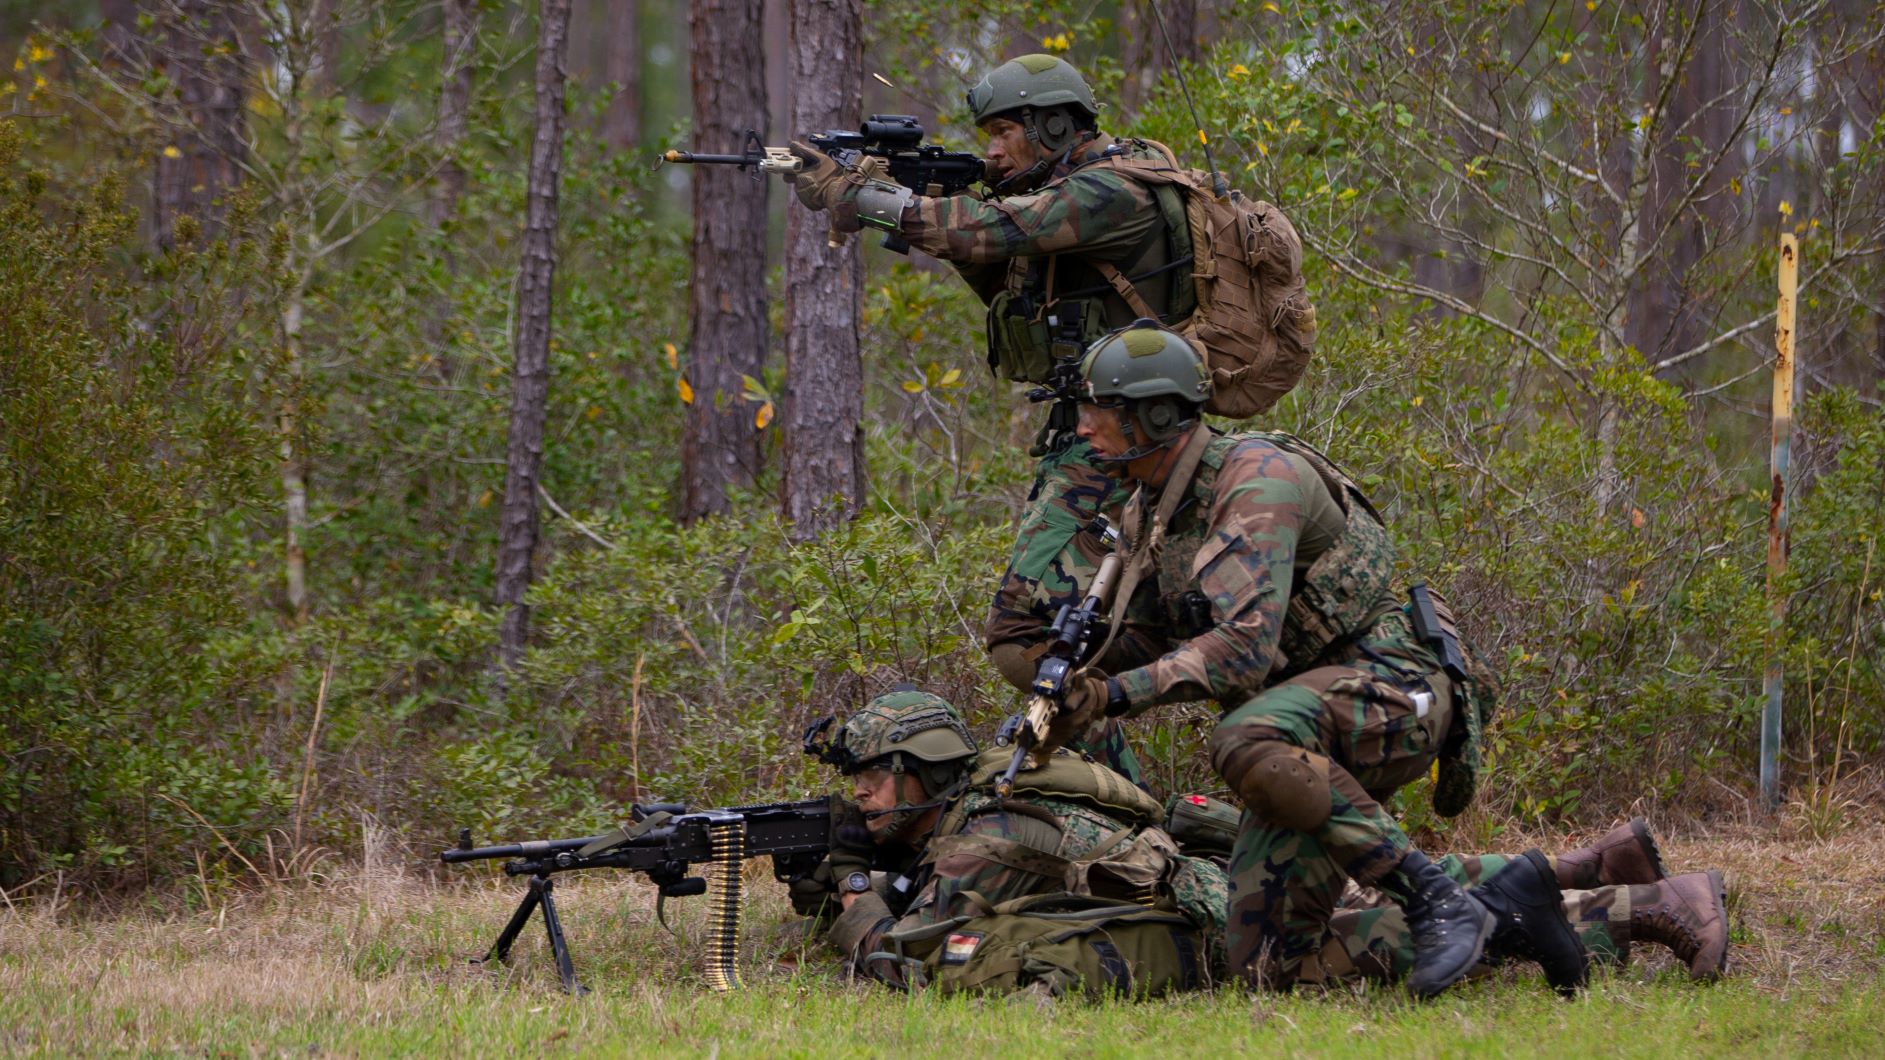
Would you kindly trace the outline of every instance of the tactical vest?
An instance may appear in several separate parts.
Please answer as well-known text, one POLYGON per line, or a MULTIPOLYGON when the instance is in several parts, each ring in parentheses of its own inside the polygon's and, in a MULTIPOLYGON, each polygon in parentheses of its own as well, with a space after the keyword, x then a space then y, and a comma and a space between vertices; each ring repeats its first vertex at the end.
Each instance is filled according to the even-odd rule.
POLYGON ((1007 990, 1041 980, 1056 993, 1071 989, 1144 996, 1205 985, 1222 963, 1221 939, 1228 906, 1228 880, 1222 868, 1209 860, 1185 856, 1158 823, 1165 811, 1158 801, 1111 770, 1063 750, 1017 778, 1015 793, 1026 798, 996 798, 992 782, 1006 767, 1012 751, 993 747, 976 759, 966 791, 944 814, 912 875, 927 874, 941 858, 960 852, 1043 877, 1057 889, 992 906, 972 891, 963 897, 984 907, 971 914, 908 931, 889 931, 871 960, 886 958, 901 962, 913 979, 945 989, 1007 990), (1050 851, 998 836, 964 832, 973 817, 994 811, 1050 819, 1062 833, 1058 850, 1050 851), (1087 845, 1075 837, 1097 834, 1099 840, 1087 845))
MULTIPOLYGON (((951 854, 965 853, 1056 881, 1069 893, 1148 905, 1171 904, 1174 882, 1189 861, 1160 827, 1165 807, 1115 772, 1064 750, 1016 778, 1015 798, 1001 799, 994 794, 994 779, 1005 770, 1013 751, 998 746, 982 753, 972 770, 968 790, 943 814, 919 865, 926 867, 951 854), (1048 851, 1002 837, 964 832, 971 818, 989 812, 1007 812, 1049 820, 1061 833, 1058 849, 1048 851)), ((1222 918, 1203 907, 1185 911, 1214 920, 1222 918)))
MULTIPOLYGON (((1057 254, 1010 259, 1005 286, 989 303, 986 320, 989 368, 1001 379, 1034 383, 1046 383, 1056 362, 1077 361, 1088 346, 1110 330, 1128 325, 1139 316, 1087 256, 1077 250, 1057 254)), ((1149 185, 1161 220, 1139 245, 1110 263, 1131 282, 1168 324, 1175 324, 1191 315, 1196 305, 1195 282, 1189 269, 1193 240, 1181 191, 1170 184, 1149 185)), ((1172 160, 1170 149, 1148 141, 1130 140, 1107 149, 1129 157, 1172 160)), ((1096 158, 1047 183, 1040 191, 1050 191, 1080 172, 1096 158)))
POLYGON ((1217 436, 1206 448, 1189 488, 1193 508, 1184 522, 1190 532, 1172 533, 1158 556, 1160 604, 1174 639, 1191 639, 1213 627, 1209 601, 1192 588, 1198 554, 1207 541, 1217 475, 1234 449, 1253 439, 1302 457, 1317 473, 1346 516, 1346 525, 1336 542, 1294 578, 1278 646, 1280 654, 1273 677, 1288 676, 1320 665, 1333 648, 1365 633, 1385 613, 1399 605, 1393 594, 1394 548, 1378 514, 1354 481, 1312 446, 1290 435, 1277 432, 1217 436))

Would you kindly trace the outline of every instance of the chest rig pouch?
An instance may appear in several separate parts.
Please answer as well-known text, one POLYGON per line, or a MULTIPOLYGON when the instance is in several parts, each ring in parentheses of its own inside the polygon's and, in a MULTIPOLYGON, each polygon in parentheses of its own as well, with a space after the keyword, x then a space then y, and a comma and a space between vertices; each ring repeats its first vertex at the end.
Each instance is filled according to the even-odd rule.
POLYGON ((1332 647, 1364 634, 1382 615, 1398 606, 1392 589, 1395 549, 1378 513, 1351 478, 1316 449, 1294 436, 1278 433, 1261 436, 1279 448, 1304 458, 1315 470, 1346 515, 1346 527, 1334 545, 1317 558, 1295 581, 1278 644, 1292 673, 1318 665, 1332 647))
MULTIPOLYGON (((1216 477, 1232 449, 1254 437, 1303 458, 1315 470, 1346 516, 1346 527, 1335 543, 1295 579, 1278 645, 1289 674, 1317 665, 1332 647, 1366 632, 1381 615, 1397 606, 1391 584, 1395 555, 1392 542, 1374 508, 1353 480, 1309 444, 1285 434, 1227 435, 1213 440, 1204 453, 1191 484, 1188 503, 1195 508, 1184 524, 1200 532, 1172 534, 1158 558, 1161 586, 1191 587, 1198 554, 1206 542, 1216 477)), ((1161 594, 1162 615, 1177 639, 1188 639, 1209 631, 1215 625, 1208 598, 1193 589, 1161 594)))
MULTIPOLYGON (((1227 435, 1214 438, 1207 447, 1188 487, 1189 495, 1177 511, 1189 513, 1182 525, 1196 531, 1171 534, 1158 556, 1159 584, 1163 587, 1182 587, 1192 585, 1197 556, 1206 541, 1216 477, 1226 457, 1241 440, 1238 436, 1227 435)), ((1160 593, 1159 601, 1164 619, 1174 639, 1191 639, 1210 631, 1216 625, 1209 598, 1194 588, 1160 593)))
MULTIPOLYGON (((1127 285, 1156 278, 1165 283, 1163 304, 1149 307, 1141 300, 1128 303, 1114 286, 1100 277, 1093 260, 1075 251, 1041 257, 1010 258, 1004 289, 989 302, 986 319, 989 366, 998 379, 1052 385, 1057 366, 1071 371, 1089 346, 1108 332, 1138 316, 1160 315, 1170 324, 1191 314, 1197 302, 1190 270, 1191 237, 1180 193, 1163 183, 1150 188, 1162 224, 1150 231, 1143 243, 1116 264, 1127 285)), ((1149 145, 1134 143, 1137 154, 1152 154, 1149 145)), ((1066 180, 1064 175, 1042 189, 1046 190, 1066 180)), ((1126 150, 1116 145, 1103 158, 1126 150)))
POLYGON ((1044 282, 1030 282, 1030 259, 1012 259, 1008 284, 989 304, 986 319, 989 367, 997 377, 1008 381, 1044 384, 1052 382, 1057 366, 1076 366, 1088 345, 1102 337, 1107 330, 1103 306, 1092 298, 1053 298, 1053 276, 1058 255, 1047 259, 1044 282))

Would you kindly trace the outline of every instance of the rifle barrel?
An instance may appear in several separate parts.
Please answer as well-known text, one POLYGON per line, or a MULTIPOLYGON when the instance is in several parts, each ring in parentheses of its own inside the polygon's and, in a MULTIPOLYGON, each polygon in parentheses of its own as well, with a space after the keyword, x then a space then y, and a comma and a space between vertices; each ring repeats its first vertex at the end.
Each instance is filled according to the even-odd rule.
POLYGON ((672 163, 695 164, 753 165, 759 162, 759 156, 746 154, 721 154, 693 152, 671 149, 662 154, 663 161, 672 163))

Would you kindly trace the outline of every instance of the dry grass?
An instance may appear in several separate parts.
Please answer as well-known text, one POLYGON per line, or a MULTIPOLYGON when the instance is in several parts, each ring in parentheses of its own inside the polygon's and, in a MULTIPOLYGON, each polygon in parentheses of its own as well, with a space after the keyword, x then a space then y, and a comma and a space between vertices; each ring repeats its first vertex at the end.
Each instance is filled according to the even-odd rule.
MULTIPOLYGON (((473 970, 464 960, 489 943, 521 893, 516 882, 493 877, 447 887, 394 870, 332 874, 326 885, 249 890, 197 888, 170 910, 87 915, 41 901, 0 908, 0 997, 40 998, 28 1019, 0 1031, 0 1052, 84 1050, 199 1050, 224 1019, 238 1041, 265 1042, 323 1027, 348 1028, 347 1034, 457 1026, 439 1045, 465 1039, 467 1022, 551 1010, 591 1031, 686 1036, 703 987, 696 973, 706 902, 692 898, 670 904, 675 936, 655 924, 653 889, 626 873, 563 881, 558 892, 581 976, 613 997, 611 1006, 563 1009, 538 925, 523 937, 511 969, 473 970), (525 988, 523 992, 489 989, 493 978, 525 988)), ((1885 823, 1855 824, 1833 838, 1808 842, 1775 828, 1663 835, 1662 848, 1672 872, 1716 867, 1727 872, 1735 942, 1730 975, 1738 984, 1772 998, 1839 997, 1848 989, 1874 990, 1885 975, 1885 823)), ((787 919, 783 892, 756 862, 748 872, 746 967, 750 979, 791 994, 800 982, 822 983, 828 958, 774 927, 787 919)), ((1646 954, 1591 999, 1599 1008, 1670 965, 1665 956, 1646 954)), ((358 1039, 339 1036, 320 1048, 358 1051, 358 1039)), ((1586 836, 1535 837, 1563 849, 1586 836)))

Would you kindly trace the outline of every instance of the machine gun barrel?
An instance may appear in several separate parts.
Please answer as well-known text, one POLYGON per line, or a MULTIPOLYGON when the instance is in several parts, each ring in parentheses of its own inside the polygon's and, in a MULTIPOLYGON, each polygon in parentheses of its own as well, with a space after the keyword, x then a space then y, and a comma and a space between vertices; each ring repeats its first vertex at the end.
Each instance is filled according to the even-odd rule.
POLYGON ((586 869, 624 869, 641 873, 656 885, 661 900, 708 892, 708 881, 691 873, 698 863, 718 864, 715 927, 710 930, 709 980, 722 990, 739 985, 734 959, 738 929, 738 881, 741 862, 748 857, 771 856, 775 878, 791 884, 815 871, 831 846, 836 817, 845 804, 836 796, 805 801, 691 811, 679 803, 632 807, 633 824, 604 835, 474 847, 468 829, 460 829, 457 846, 439 853, 445 864, 504 858, 507 876, 530 876, 523 900, 502 933, 479 962, 506 959, 520 930, 540 910, 564 988, 573 994, 585 992, 576 977, 553 894, 556 874, 586 869))
POLYGON ((552 857, 558 853, 580 849, 601 837, 528 841, 520 843, 480 847, 462 846, 440 852, 441 861, 448 864, 503 858, 537 858, 552 857))

